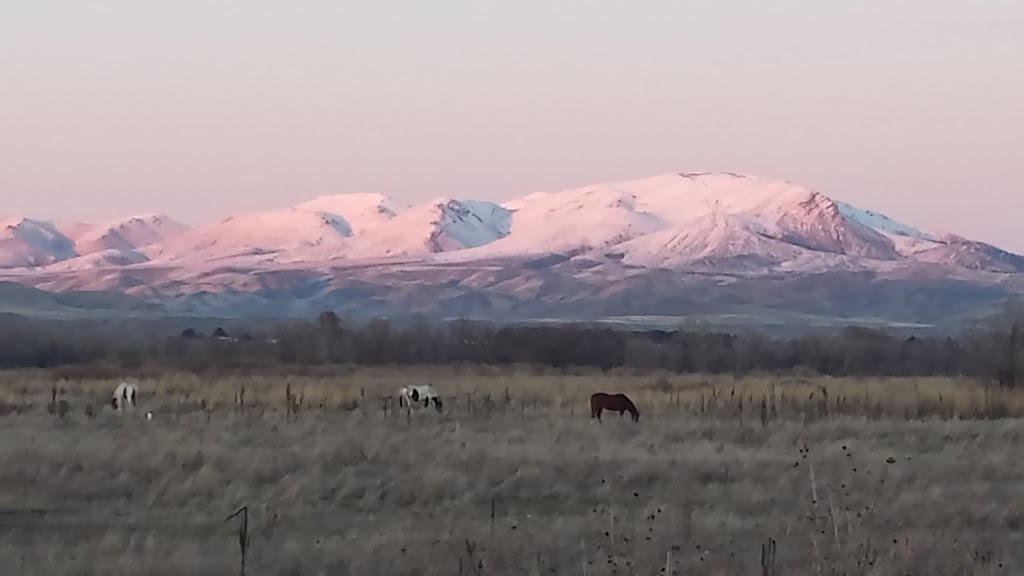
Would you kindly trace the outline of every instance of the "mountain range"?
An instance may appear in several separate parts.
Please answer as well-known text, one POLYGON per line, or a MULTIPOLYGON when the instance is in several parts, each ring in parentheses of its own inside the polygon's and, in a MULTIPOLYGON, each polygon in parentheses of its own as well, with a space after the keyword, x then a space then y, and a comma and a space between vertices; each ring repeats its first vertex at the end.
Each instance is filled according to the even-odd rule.
POLYGON ((1024 292, 1024 258, 991 245, 956 236, 929 233, 796 184, 731 173, 684 173, 550 192, 537 192, 503 203, 441 197, 412 207, 376 193, 326 195, 283 210, 238 215, 195 228, 153 213, 96 224, 19 218, 0 218, 0 279, 52 292, 110 291, 145 303, 144 309, 167 314, 266 315, 309 315, 328 308, 357 317, 423 314, 435 317, 466 316, 493 319, 613 319, 655 317, 674 323, 684 318, 744 318, 754 322, 879 321, 939 326, 987 313, 1011 295, 1024 292))

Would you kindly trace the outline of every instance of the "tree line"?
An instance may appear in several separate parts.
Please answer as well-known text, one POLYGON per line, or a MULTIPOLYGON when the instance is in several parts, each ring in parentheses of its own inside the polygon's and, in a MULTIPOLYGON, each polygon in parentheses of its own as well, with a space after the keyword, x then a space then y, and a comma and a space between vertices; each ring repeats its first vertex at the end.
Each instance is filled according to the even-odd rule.
POLYGON ((222 327, 207 336, 191 328, 174 335, 159 335, 150 330, 85 330, 26 322, 0 324, 0 368, 44 368, 74 365, 104 365, 129 371, 143 366, 195 371, 274 366, 463 364, 534 365, 562 369, 576 368, 662 370, 683 373, 744 374, 754 372, 806 370, 834 376, 968 376, 1014 386, 1019 379, 1020 321, 1004 321, 985 328, 972 329, 956 337, 898 336, 876 329, 849 327, 836 333, 780 339, 756 335, 691 330, 634 332, 575 324, 547 326, 501 326, 464 320, 440 324, 421 321, 398 325, 383 319, 348 326, 333 312, 323 312, 317 319, 280 324, 264 335, 245 332, 230 334, 222 327))

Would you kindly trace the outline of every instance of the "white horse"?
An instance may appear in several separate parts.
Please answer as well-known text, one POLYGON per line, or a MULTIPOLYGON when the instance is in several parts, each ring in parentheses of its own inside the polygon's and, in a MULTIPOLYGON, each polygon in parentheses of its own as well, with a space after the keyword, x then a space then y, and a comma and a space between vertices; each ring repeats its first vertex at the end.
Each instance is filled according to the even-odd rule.
POLYGON ((136 383, 123 381, 117 387, 113 395, 111 403, 112 407, 117 411, 133 410, 136 405, 136 401, 138 392, 138 387, 136 383))
POLYGON ((443 403, 438 392, 428 383, 423 385, 411 385, 403 386, 399 392, 399 406, 407 405, 411 406, 415 403, 422 402, 424 407, 428 407, 432 402, 437 411, 442 411, 443 403))

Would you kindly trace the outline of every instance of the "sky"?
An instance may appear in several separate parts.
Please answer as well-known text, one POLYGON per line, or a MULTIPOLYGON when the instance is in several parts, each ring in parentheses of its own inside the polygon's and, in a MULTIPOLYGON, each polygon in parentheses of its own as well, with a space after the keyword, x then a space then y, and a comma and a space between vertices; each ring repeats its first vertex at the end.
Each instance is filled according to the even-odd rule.
POLYGON ((927 230, 953 232, 1024 253, 1024 33, 1024 3, 1018 0, 780 1, 586 0, 375 0, 371 1, 257 0, 34 0, 0 5, 0 215, 91 220, 158 211, 195 225, 236 213, 286 207, 323 194, 380 191, 408 204, 443 196, 502 201, 529 193, 678 172, 722 170, 786 179, 927 230))

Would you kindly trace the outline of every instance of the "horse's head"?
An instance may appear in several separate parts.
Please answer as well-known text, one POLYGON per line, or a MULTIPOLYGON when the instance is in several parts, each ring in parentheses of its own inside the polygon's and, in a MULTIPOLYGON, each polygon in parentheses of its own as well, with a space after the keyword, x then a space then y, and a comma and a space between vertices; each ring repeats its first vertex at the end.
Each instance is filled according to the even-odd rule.
POLYGON ((443 404, 442 399, 438 396, 433 397, 433 401, 435 405, 436 410, 440 412, 443 408, 443 404))

